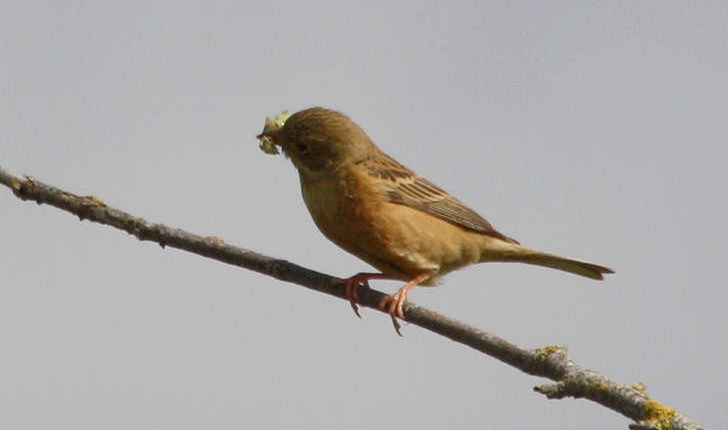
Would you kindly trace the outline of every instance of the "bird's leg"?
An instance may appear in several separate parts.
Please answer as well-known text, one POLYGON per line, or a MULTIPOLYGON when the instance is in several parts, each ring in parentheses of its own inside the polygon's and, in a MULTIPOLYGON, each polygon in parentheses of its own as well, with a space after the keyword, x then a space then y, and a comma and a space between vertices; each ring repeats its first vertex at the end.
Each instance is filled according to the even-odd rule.
POLYGON ((393 279, 389 276, 380 273, 359 273, 344 280, 346 287, 345 293, 355 314, 361 319, 358 309, 358 292, 360 287, 369 288, 368 280, 373 279, 393 279))
POLYGON ((437 272, 433 270, 429 270, 421 273, 401 287, 397 292, 384 298, 379 304, 380 309, 384 310, 390 314, 396 332, 401 336, 400 328, 401 327, 396 318, 404 319, 403 306, 407 299, 408 291, 430 278, 437 272))

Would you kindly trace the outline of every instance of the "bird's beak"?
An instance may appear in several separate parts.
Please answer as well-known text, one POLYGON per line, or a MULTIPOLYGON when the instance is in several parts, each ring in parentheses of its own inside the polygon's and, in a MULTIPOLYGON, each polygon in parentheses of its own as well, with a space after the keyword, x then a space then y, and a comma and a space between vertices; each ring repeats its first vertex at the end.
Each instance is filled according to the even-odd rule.
POLYGON ((265 131, 260 134, 256 136, 256 139, 260 140, 261 138, 266 137, 270 139, 275 142, 277 140, 278 130, 274 129, 275 130, 271 130, 265 131))
POLYGON ((265 153, 275 155, 280 153, 279 146, 282 147, 282 146, 278 138, 278 129, 269 129, 264 131, 256 137, 260 142, 259 148, 265 153))
POLYGON ((257 136, 257 138, 260 142, 260 149, 267 154, 278 154, 280 152, 277 146, 282 146, 279 140, 279 131, 284 125, 286 121, 291 115, 286 111, 280 112, 280 114, 273 118, 266 118, 265 124, 262 133, 257 136))

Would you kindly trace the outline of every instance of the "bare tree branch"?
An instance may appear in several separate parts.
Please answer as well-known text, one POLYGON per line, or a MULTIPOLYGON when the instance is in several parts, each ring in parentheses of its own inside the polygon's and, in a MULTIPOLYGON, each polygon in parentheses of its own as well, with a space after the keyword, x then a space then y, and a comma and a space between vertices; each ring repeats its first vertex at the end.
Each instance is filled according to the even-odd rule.
MULTIPOLYGON (((505 340, 409 302, 404 306, 404 313, 407 321, 477 350, 530 374, 550 379, 557 383, 538 386, 533 389, 551 399, 560 399, 565 397, 586 398, 620 413, 635 421, 630 426, 631 430, 653 429, 657 430, 678 429, 699 430, 701 426, 680 414, 674 409, 650 398, 641 384, 627 385, 614 382, 597 372, 586 368, 569 359, 564 347, 548 346, 533 350, 523 349, 505 340)), ((23 200, 32 200, 39 204, 48 204, 76 215, 80 218, 116 227, 140 239, 157 242, 163 247, 169 246, 251 270, 347 300, 344 286, 340 279, 301 267, 292 263, 226 244, 222 239, 197 235, 146 220, 108 206, 95 196, 78 196, 38 181, 28 176, 18 177, 0 167, 0 182, 10 188, 16 196, 23 200)), ((360 305, 379 310, 378 304, 385 294, 372 289, 363 289, 359 293, 360 305)))

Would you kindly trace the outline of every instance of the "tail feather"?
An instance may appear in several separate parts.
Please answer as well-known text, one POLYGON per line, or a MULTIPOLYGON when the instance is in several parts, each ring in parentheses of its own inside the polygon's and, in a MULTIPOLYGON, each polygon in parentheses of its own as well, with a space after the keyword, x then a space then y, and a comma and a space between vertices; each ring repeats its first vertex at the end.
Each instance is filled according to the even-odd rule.
POLYGON ((610 274, 615 272, 610 268, 587 262, 559 256, 535 250, 516 244, 499 241, 498 245, 494 246, 488 246, 481 257, 481 261, 519 262, 551 268, 579 275, 596 280, 600 280, 604 279, 604 274, 610 274))
POLYGON ((538 265, 564 271, 597 280, 602 280, 604 274, 615 273, 610 268, 582 261, 540 252, 523 259, 523 263, 538 265))

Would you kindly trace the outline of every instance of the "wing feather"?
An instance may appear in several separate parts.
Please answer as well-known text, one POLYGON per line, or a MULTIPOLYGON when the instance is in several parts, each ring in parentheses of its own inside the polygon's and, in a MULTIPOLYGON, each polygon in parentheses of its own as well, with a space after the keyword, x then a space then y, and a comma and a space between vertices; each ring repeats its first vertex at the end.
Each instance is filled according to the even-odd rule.
POLYGON ((385 154, 381 153, 360 163, 367 170, 369 174, 385 181, 387 194, 391 202, 408 206, 472 231, 504 240, 514 243, 519 243, 497 231, 488 221, 461 202, 434 184, 423 178, 385 154))

